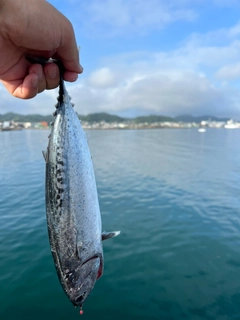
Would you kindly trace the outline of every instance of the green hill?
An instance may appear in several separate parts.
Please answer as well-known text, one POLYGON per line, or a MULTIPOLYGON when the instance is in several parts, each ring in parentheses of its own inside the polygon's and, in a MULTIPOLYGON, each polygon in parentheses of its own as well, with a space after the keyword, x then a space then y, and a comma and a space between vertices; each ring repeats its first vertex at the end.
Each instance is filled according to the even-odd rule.
POLYGON ((141 123, 148 122, 146 123, 163 122, 170 122, 174 121, 174 119, 170 117, 161 116, 157 115, 151 115, 147 116, 143 116, 137 117, 134 119, 133 119, 135 123, 141 123))
POLYGON ((91 123, 94 122, 99 122, 104 121, 108 123, 113 122, 122 122, 127 120, 125 119, 115 115, 113 115, 106 113, 102 112, 104 113, 96 113, 90 114, 86 116, 79 115, 79 119, 83 121, 86 121, 91 123))
MULTIPOLYGON (((131 118, 125 118, 110 114, 102 112, 103 113, 95 113, 89 114, 85 116, 83 115, 79 115, 79 120, 90 122, 88 123, 99 122, 104 121, 108 123, 115 122, 135 122, 136 124, 145 122, 149 123, 160 122, 166 122, 164 121, 170 122, 174 121, 177 122, 181 121, 182 122, 195 122, 199 123, 203 120, 222 121, 226 121, 230 118, 219 118, 211 116, 200 116, 196 117, 189 115, 185 115, 174 117, 175 118, 158 115, 140 116, 135 118, 129 119, 131 118)), ((45 121, 49 123, 53 120, 53 115, 46 115, 46 116, 38 114, 23 115, 15 113, 10 112, 5 114, 0 114, 0 122, 13 120, 17 122, 38 122, 45 121)))
POLYGON ((13 120, 17 122, 39 122, 43 121, 50 122, 53 120, 53 116, 51 115, 47 115, 45 116, 38 114, 22 115, 10 112, 5 114, 0 114, 0 122, 13 120))

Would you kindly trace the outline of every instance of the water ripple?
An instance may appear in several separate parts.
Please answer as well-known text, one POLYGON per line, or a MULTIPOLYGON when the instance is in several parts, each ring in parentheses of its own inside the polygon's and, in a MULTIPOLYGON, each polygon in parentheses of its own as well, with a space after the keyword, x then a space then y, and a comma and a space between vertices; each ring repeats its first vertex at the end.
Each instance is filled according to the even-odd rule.
MULTIPOLYGON (((209 130, 203 135, 196 130, 170 130, 116 131, 92 131, 89 139, 89 143, 95 167, 104 231, 121 230, 121 236, 104 242, 105 271, 83 308, 89 319, 96 319, 101 313, 105 319, 177 319, 213 319, 232 320, 240 318, 240 309, 239 305, 240 289, 238 278, 240 262, 240 189, 240 154, 239 149, 240 131, 209 130)), ((1 245, 0 256, 1 265, 0 280, 1 289, 0 296, 0 319, 40 319, 45 318, 76 319, 77 313, 65 296, 58 282, 49 247, 45 214, 44 185, 45 165, 40 152, 46 148, 48 131, 23 131, 21 132, 2 132, 0 142, 0 241, 1 245)))

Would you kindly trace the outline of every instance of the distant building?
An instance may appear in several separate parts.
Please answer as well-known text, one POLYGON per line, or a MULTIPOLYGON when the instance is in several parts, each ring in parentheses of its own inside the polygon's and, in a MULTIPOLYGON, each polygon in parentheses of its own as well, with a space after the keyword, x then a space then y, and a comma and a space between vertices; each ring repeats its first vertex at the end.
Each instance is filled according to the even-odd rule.
POLYGON ((24 122, 23 125, 25 129, 27 129, 31 127, 31 122, 24 122))
POLYGON ((10 126, 10 121, 4 121, 2 125, 3 128, 9 128, 10 126))
POLYGON ((43 128, 48 128, 48 122, 44 121, 41 121, 40 123, 43 128))

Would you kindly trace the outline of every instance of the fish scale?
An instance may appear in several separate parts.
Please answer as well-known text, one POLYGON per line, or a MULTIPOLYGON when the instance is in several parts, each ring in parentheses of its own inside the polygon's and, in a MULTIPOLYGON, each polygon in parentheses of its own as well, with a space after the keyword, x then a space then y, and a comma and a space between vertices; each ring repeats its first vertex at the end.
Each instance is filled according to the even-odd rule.
POLYGON ((46 165, 46 210, 48 230, 51 250, 57 273, 61 284, 65 292, 73 305, 81 307, 93 288, 97 279, 103 274, 103 257, 102 240, 108 239, 119 234, 119 231, 116 232, 102 233, 101 217, 98 200, 94 171, 86 137, 77 115, 74 110, 62 78, 61 77, 58 101, 54 115, 55 117, 49 139, 47 150, 44 154, 46 165))

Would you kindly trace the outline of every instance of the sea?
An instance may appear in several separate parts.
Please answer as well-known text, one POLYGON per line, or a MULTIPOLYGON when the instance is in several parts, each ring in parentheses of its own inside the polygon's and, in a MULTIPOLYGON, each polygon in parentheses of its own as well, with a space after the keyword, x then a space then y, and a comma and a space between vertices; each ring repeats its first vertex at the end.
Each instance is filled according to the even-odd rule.
POLYGON ((29 130, 0 132, 0 320, 70 320, 79 319, 94 320, 98 319, 115 320, 240 320, 240 130, 208 129, 202 134, 196 129, 155 129, 149 130, 92 130, 86 131, 95 171, 104 231, 121 230, 120 236, 103 242, 105 263, 103 276, 99 279, 83 307, 84 314, 80 316, 78 308, 74 308, 65 294, 58 280, 50 250, 46 223, 45 202, 45 163, 41 152, 47 147, 49 130, 29 130))

